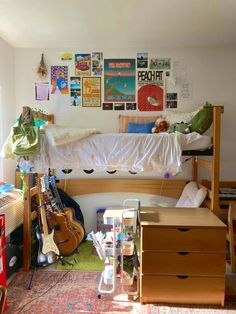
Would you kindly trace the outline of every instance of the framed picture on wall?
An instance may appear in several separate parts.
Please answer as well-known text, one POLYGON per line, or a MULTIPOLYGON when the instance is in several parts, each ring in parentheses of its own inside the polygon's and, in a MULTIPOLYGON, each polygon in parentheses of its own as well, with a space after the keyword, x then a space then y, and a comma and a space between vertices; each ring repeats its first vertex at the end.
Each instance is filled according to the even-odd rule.
POLYGON ((101 78, 99 77, 82 77, 82 106, 85 107, 101 107, 101 78))

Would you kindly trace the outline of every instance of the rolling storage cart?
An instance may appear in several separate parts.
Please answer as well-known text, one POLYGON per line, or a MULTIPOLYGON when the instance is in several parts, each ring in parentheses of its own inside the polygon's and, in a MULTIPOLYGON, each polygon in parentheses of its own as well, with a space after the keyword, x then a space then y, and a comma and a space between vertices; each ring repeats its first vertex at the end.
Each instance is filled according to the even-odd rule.
POLYGON ((122 286, 122 291, 130 295, 135 299, 138 297, 139 290, 138 261, 137 252, 135 244, 135 240, 138 236, 137 222, 139 215, 140 201, 136 199, 126 199, 123 203, 123 208, 120 209, 111 207, 106 209, 103 217, 104 223, 112 225, 112 232, 107 232, 106 237, 98 241, 93 241, 94 244, 101 259, 103 259, 105 264, 104 271, 102 272, 98 287, 98 298, 101 298, 101 294, 112 293, 116 290, 116 283, 118 276, 122 286), (133 284, 135 277, 137 280, 136 288, 131 290, 130 288, 133 284), (132 203, 134 206, 127 206, 132 203))

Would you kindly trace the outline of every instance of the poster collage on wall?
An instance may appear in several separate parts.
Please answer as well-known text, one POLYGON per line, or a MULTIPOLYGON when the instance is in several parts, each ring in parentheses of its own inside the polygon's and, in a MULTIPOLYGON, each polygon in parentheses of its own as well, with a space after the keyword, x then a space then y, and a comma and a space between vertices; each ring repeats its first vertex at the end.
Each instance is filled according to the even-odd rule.
POLYGON ((178 92, 166 92, 166 82, 171 76, 172 66, 170 58, 148 58, 148 52, 138 53, 136 58, 121 58, 103 59, 103 52, 81 53, 75 53, 65 52, 60 55, 60 62, 69 62, 69 65, 52 65, 50 68, 50 82, 35 82, 35 100, 46 101, 55 94, 68 95, 70 100, 70 105, 76 107, 100 107, 105 111, 117 110, 161 111, 167 108, 177 108, 178 96, 178 92))

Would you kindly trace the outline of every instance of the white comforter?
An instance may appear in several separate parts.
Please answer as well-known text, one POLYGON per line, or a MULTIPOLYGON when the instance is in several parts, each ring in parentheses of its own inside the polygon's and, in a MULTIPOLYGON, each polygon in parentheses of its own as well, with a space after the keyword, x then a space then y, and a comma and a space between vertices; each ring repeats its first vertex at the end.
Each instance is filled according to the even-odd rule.
POLYGON ((82 169, 89 170, 93 169, 97 172, 110 171, 116 170, 125 172, 130 171, 136 172, 149 171, 154 171, 158 174, 163 175, 166 171, 173 175, 181 171, 181 155, 183 149, 196 140, 200 136, 196 133, 193 137, 193 133, 186 135, 179 133, 175 133, 169 134, 165 133, 155 134, 95 134, 79 140, 63 145, 53 145, 46 133, 41 136, 41 150, 40 155, 29 159, 34 166, 33 171, 38 172, 47 172, 48 168, 57 169, 82 169))
MULTIPOLYGON (((107 134, 100 134, 94 129, 83 129, 56 127, 47 127, 42 133, 40 137, 40 154, 36 156, 31 156, 29 160, 33 167, 32 171, 42 173, 47 172, 49 168, 62 170, 63 169, 74 169, 93 170, 97 172, 110 171, 116 170, 125 172, 130 171, 134 172, 153 171, 158 175, 162 175, 166 172, 175 175, 181 171, 182 156, 182 150, 187 149, 202 149, 207 148, 210 144, 210 138, 206 136, 202 136, 194 132, 189 134, 173 133, 169 134, 165 133, 153 134, 129 134, 125 133, 107 134)), ((8 158, 12 158, 10 142, 10 136, 3 148, 3 157, 8 158)))

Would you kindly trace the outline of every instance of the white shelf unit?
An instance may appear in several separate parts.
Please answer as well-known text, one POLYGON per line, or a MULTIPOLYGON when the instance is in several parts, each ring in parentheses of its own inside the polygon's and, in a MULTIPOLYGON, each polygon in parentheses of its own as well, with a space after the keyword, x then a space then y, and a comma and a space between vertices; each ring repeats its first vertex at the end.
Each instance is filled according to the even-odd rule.
MULTIPOLYGON (((104 219, 104 224, 108 224, 112 225, 112 241, 107 242, 105 241, 101 244, 99 248, 95 245, 95 246, 100 253, 99 255, 106 263, 106 259, 110 260, 109 264, 105 264, 105 268, 101 275, 98 287, 98 298, 101 298, 102 294, 112 293, 116 290, 117 270, 117 265, 118 257, 120 256, 121 267, 120 278, 122 289, 122 291, 136 298, 138 297, 139 289, 139 282, 137 282, 137 288, 133 291, 129 291, 128 288, 133 284, 134 276, 134 271, 131 277, 124 277, 124 256, 133 256, 135 247, 134 240, 137 235, 137 223, 140 207, 140 201, 137 199, 126 199, 123 203, 123 209, 111 208, 107 208, 104 214, 103 221, 104 219), (126 227, 132 228, 132 239, 127 240, 126 236, 126 227), (132 203, 136 205, 132 207, 128 207, 128 203, 132 203)), ((137 276, 137 281, 139 280, 139 276, 137 276)))

